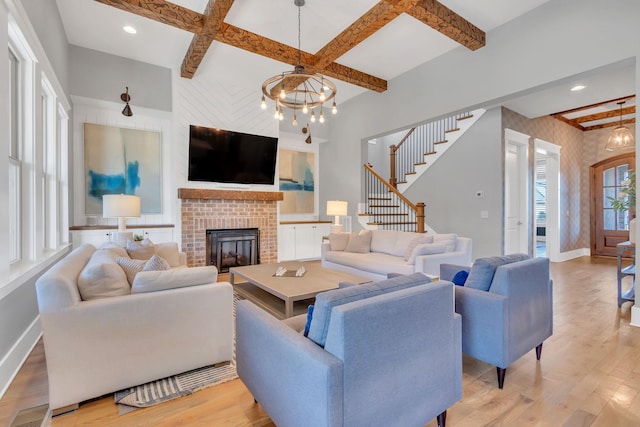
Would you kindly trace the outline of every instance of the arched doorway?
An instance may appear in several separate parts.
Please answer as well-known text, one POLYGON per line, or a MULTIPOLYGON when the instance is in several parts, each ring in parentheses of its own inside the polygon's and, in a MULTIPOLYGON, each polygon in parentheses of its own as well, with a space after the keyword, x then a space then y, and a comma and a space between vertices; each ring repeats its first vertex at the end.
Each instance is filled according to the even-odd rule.
POLYGON ((635 153, 631 152, 609 158, 590 166, 591 200, 591 255, 616 256, 616 245, 629 239, 628 229, 629 215, 627 211, 617 211, 613 209, 609 201, 608 197, 616 198, 624 185, 623 181, 629 178, 629 172, 635 168, 635 153))

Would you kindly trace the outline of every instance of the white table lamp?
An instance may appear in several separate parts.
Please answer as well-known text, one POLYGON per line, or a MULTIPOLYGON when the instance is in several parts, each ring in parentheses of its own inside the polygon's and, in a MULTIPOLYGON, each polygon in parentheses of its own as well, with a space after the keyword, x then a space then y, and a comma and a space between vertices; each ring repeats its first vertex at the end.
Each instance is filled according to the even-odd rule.
POLYGON ((344 226, 340 225, 339 216, 346 216, 348 212, 348 205, 347 201, 340 201, 336 200, 334 201, 331 200, 327 201, 326 214, 335 217, 335 223, 331 227, 331 233, 343 232, 343 227, 344 226))
POLYGON ((118 194, 111 194, 109 195, 103 195, 103 218, 118 218, 118 231, 113 233, 113 237, 112 241, 126 247, 127 240, 133 238, 133 234, 126 231, 126 218, 131 217, 140 217, 140 196, 118 194))

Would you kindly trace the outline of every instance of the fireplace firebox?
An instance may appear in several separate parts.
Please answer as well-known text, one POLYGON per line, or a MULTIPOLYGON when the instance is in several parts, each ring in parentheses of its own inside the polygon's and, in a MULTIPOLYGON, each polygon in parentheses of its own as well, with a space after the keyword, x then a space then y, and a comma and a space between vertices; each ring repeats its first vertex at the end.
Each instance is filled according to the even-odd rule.
POLYGON ((230 268, 235 267, 258 264, 260 262, 259 253, 259 228, 240 228, 238 229, 216 229, 206 230, 206 261, 207 265, 215 265, 220 273, 228 272, 230 268))

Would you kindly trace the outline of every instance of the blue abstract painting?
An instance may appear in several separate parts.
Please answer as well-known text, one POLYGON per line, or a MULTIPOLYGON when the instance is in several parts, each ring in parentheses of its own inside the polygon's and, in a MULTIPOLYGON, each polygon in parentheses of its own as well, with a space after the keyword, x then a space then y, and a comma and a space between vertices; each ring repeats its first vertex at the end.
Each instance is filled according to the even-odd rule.
POLYGON ((284 198, 280 205, 280 214, 286 214, 315 213, 314 161, 314 153, 285 150, 279 150, 279 189, 283 192, 284 198))
POLYGON ((160 132, 115 127, 88 123, 84 123, 84 150, 86 191, 85 196, 85 214, 90 215, 102 215, 102 196, 106 194, 127 194, 141 196, 141 214, 158 214, 162 212, 161 151, 161 136, 160 132))

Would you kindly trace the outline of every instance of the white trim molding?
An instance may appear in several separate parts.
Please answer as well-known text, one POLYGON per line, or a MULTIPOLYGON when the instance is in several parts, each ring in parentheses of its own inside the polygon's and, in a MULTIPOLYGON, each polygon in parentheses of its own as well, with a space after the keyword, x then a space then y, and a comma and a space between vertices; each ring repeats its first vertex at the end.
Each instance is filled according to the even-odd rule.
POLYGON ((2 398, 25 361, 37 343, 41 335, 40 317, 38 315, 28 328, 14 344, 11 349, 0 362, 0 399, 2 398))

